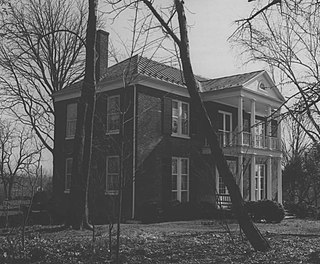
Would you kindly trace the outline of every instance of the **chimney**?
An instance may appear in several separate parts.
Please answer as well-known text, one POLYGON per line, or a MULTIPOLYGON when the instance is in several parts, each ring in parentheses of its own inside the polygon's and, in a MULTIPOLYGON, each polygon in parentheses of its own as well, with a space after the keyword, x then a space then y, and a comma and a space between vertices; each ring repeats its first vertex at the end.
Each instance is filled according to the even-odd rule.
POLYGON ((101 30, 97 30, 96 41, 96 49, 97 53, 96 70, 96 81, 99 82, 101 78, 103 78, 107 71, 108 65, 108 45, 109 33, 105 31, 101 30))

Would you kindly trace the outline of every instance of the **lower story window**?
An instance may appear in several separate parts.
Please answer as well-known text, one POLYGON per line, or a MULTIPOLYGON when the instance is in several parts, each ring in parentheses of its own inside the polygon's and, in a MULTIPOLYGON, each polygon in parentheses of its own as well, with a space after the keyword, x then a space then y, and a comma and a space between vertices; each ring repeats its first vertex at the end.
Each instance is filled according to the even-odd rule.
POLYGON ((265 179, 266 181, 265 175, 266 169, 265 164, 256 164, 255 167, 255 200, 261 200, 265 198, 266 198, 265 179))
POLYGON ((177 200, 181 202, 185 202, 189 201, 189 159, 187 158, 173 157, 172 160, 172 200, 177 200))
POLYGON ((68 158, 66 159, 65 172, 65 192, 68 193, 70 192, 71 184, 72 167, 73 158, 72 160, 72 158, 68 158))
POLYGON ((106 193, 111 195, 115 195, 118 194, 119 186, 119 174, 120 170, 119 161, 119 156, 109 156, 107 157, 106 166, 106 193))

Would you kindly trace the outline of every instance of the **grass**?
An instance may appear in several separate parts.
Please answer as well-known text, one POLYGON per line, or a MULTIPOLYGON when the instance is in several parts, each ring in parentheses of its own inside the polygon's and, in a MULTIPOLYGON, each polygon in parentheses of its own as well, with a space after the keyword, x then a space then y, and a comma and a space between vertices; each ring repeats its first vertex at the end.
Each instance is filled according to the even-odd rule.
MULTIPOLYGON (((270 243, 271 249, 266 252, 255 252, 246 239, 242 236, 238 225, 233 221, 228 221, 228 226, 225 222, 203 220, 150 224, 122 224, 120 256, 123 263, 209 263, 320 263, 320 222, 309 220, 289 219, 277 224, 256 224, 261 232, 270 243)), ((59 226, 34 226, 27 229, 25 252, 21 247, 21 241, 18 228, 13 231, 8 237, 7 232, 0 231, 0 263, 113 263, 109 258, 108 245, 108 226, 97 226, 96 239, 94 247, 92 241, 92 233, 88 231, 77 231, 64 229, 59 226)))

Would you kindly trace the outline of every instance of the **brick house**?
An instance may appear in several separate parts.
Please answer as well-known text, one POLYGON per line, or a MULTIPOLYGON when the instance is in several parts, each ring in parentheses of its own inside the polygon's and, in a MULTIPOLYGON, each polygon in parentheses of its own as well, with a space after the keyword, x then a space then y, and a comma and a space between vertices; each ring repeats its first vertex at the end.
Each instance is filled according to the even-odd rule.
MULTIPOLYGON (((177 69, 137 55, 106 69, 107 65, 105 61, 98 60, 98 78, 96 108, 94 124, 94 140, 90 200, 94 213, 104 217, 117 199, 120 172, 123 172, 123 214, 125 219, 138 218, 141 207, 148 202, 156 202, 161 206, 172 200, 199 202, 204 201, 216 203, 217 197, 223 202, 229 199, 228 193, 217 171, 206 142, 200 121, 193 113, 187 89, 184 84, 181 71, 177 69), (119 165, 122 156, 123 166, 119 165)), ((215 79, 197 78, 202 98, 219 135, 221 145, 245 200, 273 199, 282 203, 281 153, 281 132, 278 114, 284 99, 268 75, 264 70, 215 79)), ((53 189, 55 198, 60 204, 62 212, 69 195, 72 160, 72 147, 75 128, 77 105, 81 85, 78 84, 58 92, 54 96, 56 115, 55 147, 59 154, 54 165, 53 189)), ((106 50, 101 43, 100 51, 106 50)))

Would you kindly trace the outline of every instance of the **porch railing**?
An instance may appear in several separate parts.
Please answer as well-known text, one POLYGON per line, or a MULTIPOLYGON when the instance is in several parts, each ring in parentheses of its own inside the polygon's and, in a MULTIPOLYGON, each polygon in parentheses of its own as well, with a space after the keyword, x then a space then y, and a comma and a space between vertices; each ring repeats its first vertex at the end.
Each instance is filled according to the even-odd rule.
POLYGON ((242 143, 241 140, 240 133, 238 132, 218 132, 218 136, 220 144, 220 147, 225 148, 229 147, 242 146, 246 146, 254 148, 265 149, 277 150, 281 150, 281 147, 279 138, 268 136, 259 135, 255 135, 254 141, 251 133, 247 132, 242 132, 242 143))

